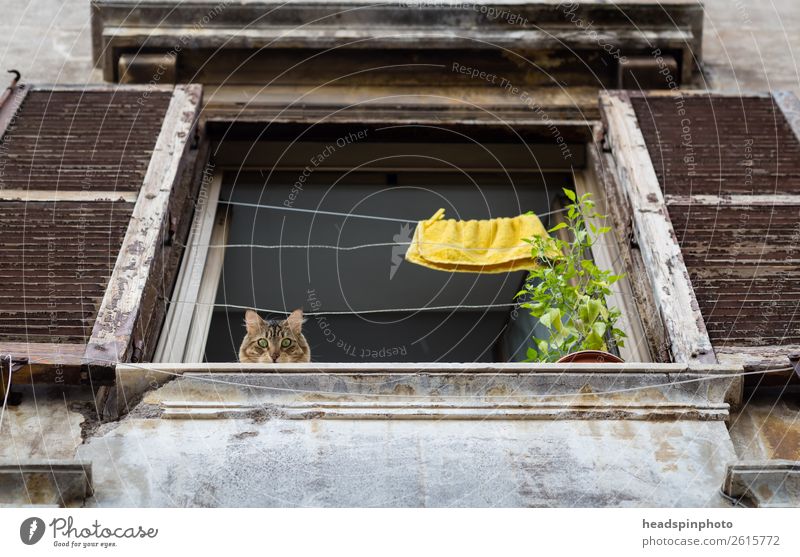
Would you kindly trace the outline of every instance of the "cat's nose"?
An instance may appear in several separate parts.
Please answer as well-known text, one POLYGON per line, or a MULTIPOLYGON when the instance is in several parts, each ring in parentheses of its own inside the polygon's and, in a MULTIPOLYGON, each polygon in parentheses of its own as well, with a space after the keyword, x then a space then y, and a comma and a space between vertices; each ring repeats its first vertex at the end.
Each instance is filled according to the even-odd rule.
POLYGON ((273 362, 277 362, 278 359, 280 354, 278 353, 273 353, 275 354, 270 354, 271 357, 273 362))

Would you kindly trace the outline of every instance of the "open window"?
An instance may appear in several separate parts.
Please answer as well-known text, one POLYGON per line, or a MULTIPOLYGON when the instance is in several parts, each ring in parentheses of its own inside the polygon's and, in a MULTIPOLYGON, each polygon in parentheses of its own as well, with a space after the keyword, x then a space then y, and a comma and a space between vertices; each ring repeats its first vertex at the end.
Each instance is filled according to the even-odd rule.
MULTIPOLYGON (((533 129, 484 126, 472 129, 456 125, 375 125, 343 124, 279 124, 220 127, 212 146, 214 159, 202 187, 198 209, 156 361, 235 362, 244 333, 244 311, 254 307, 263 317, 279 318, 299 307, 307 314, 303 331, 311 346, 314 362, 504 362, 524 360, 538 324, 526 311, 513 308, 526 273, 478 274, 434 271, 405 261, 404 257, 417 223, 444 207, 447 217, 461 220, 512 217, 532 210, 547 228, 559 221, 564 187, 588 192, 595 179, 586 167, 586 148, 574 123, 563 128, 577 140, 545 141, 538 125, 533 129)), ((637 323, 636 309, 629 316, 637 323)))

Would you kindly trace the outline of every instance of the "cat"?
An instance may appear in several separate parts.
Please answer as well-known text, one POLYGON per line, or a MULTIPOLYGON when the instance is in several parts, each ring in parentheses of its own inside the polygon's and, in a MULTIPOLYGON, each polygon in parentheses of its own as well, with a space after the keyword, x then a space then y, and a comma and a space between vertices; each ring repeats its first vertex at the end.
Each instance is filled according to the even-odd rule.
POLYGON ((239 350, 239 362, 244 363, 299 363, 311 361, 311 349, 306 339, 302 333, 303 315, 302 309, 296 309, 284 320, 264 320, 253 310, 247 310, 245 314, 246 333, 239 350))

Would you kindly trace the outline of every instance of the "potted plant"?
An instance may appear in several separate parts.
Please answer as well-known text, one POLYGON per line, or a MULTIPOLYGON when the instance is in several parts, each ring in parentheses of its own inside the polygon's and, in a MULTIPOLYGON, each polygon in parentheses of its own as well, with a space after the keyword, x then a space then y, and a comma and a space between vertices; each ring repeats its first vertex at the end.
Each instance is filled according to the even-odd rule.
POLYGON ((621 313, 617 307, 607 307, 606 298, 611 292, 611 286, 623 277, 597 267, 590 256, 592 246, 611 228, 593 224, 606 217, 596 212, 589 193, 579 196, 573 191, 565 188, 564 193, 571 203, 565 207, 566 219, 548 230, 550 234, 563 230, 567 240, 556 237, 535 237, 529 240, 533 257, 542 263, 538 268, 530 272, 517 297, 522 299, 521 307, 528 309, 550 335, 546 338, 534 338, 535 346, 527 349, 527 360, 542 362, 622 362, 620 358, 608 352, 610 346, 623 347, 626 334, 616 325, 621 313))

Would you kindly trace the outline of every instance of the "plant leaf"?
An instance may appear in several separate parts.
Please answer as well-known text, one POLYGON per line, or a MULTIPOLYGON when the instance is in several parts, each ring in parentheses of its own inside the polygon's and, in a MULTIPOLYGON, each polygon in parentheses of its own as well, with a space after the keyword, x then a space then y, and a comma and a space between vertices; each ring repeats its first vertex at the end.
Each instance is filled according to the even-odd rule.
POLYGON ((579 308, 579 317, 584 324, 588 327, 593 325, 603 310, 603 304, 599 300, 591 299, 587 299, 579 308))
POLYGON ((591 331, 587 336, 585 340, 586 349, 601 350, 605 350, 606 346, 604 338, 606 327, 605 323, 601 322, 597 322, 592 325, 591 331))
POLYGON ((545 340, 538 340, 537 343, 538 349, 539 347, 539 352, 544 355, 545 354, 549 351, 549 345, 547 341, 545 340))
POLYGON ((539 319, 539 322, 544 326, 549 329, 553 328, 552 327, 552 315, 550 311, 548 310, 549 311, 543 313, 539 319))

